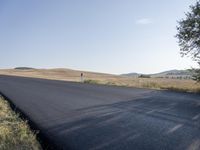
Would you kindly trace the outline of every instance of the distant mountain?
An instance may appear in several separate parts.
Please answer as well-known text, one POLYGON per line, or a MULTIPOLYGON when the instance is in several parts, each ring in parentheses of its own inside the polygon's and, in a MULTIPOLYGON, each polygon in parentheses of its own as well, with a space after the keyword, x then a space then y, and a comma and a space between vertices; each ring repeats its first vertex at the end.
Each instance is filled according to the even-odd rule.
POLYGON ((188 70, 168 70, 170 71, 159 72, 161 73, 149 74, 145 74, 137 73, 133 72, 135 73, 122 74, 122 76, 133 77, 139 77, 141 75, 146 75, 156 78, 191 78, 192 76, 192 72, 191 72, 188 70))
POLYGON ((170 76, 168 77, 179 76, 192 76, 192 72, 191 72, 188 70, 168 70, 170 71, 166 71, 154 74, 151 74, 152 77, 165 77, 170 76))
POLYGON ((126 74, 121 74, 121 76, 122 76, 135 77, 141 75, 138 73, 130 73, 126 74))
POLYGON ((33 69, 35 68, 25 67, 17 67, 13 69, 20 70, 28 70, 33 69))

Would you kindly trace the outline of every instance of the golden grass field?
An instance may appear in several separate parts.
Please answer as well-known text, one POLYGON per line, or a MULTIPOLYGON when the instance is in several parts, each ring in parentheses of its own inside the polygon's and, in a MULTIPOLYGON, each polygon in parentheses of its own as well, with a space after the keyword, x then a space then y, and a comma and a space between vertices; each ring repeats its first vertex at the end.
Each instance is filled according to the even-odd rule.
POLYGON ((13 111, 11 109, 7 101, 5 101, 1 96, 0 99, 0 150, 40 150, 42 149, 36 138, 35 134, 32 132, 26 122, 19 118, 19 116, 13 111))
POLYGON ((125 77, 116 75, 100 73, 90 72, 80 71, 68 69, 29 69, 25 70, 15 69, 1 69, 0 71, 0 75, 12 75, 17 76, 32 77, 36 78, 53 79, 58 80, 71 81, 80 82, 80 74, 84 72, 84 76, 85 82, 92 83, 105 84, 110 85, 125 86, 132 87, 145 88, 162 89, 166 89, 175 91, 192 92, 200 92, 200 84, 199 84, 192 80, 171 79, 159 78, 143 78, 125 77))

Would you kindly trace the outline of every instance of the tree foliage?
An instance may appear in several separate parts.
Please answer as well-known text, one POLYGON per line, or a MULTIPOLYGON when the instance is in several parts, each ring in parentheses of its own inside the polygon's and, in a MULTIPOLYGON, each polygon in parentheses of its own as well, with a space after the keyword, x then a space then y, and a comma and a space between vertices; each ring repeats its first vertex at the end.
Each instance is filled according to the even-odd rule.
POLYGON ((193 79, 199 82, 200 82, 200 69, 194 69, 194 72, 193 79))
MULTIPOLYGON (((198 0, 195 5, 190 6, 190 11, 186 13, 185 12, 186 17, 178 22, 177 30, 178 32, 176 36, 178 39, 179 44, 182 57, 183 56, 188 55, 192 57, 192 59, 198 63, 200 67, 200 0, 198 0)), ((198 69, 196 70, 194 70, 195 74, 194 78, 195 80, 200 81, 200 70, 198 69)))

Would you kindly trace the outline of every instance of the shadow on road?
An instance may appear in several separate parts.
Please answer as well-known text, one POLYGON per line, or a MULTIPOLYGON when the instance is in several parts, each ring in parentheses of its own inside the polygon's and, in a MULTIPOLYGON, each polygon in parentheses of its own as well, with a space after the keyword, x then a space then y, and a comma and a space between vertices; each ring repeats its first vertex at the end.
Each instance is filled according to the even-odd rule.
POLYGON ((95 106, 77 110, 80 114, 79 116, 71 119, 70 121, 64 122, 54 127, 49 128, 48 131, 52 134, 57 133, 55 138, 60 142, 60 141, 70 149, 122 149, 151 150, 169 149, 184 150, 184 149, 191 150, 200 150, 200 99, 198 100, 195 96, 191 101, 191 94, 190 97, 190 101, 188 98, 189 94, 180 94, 180 97, 173 99, 173 93, 169 96, 163 96, 168 92, 160 91, 149 97, 143 98, 139 98, 135 100, 125 101, 107 105, 95 106))

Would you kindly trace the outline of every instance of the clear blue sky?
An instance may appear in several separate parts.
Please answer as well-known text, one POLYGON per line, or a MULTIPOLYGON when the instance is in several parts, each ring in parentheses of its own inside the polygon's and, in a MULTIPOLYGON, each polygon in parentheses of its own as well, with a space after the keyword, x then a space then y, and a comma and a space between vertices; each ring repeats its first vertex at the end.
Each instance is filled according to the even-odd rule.
POLYGON ((0 68, 11 68, 19 66, 25 66, 41 68, 68 68, 85 70, 112 73, 125 73, 130 72, 153 73, 171 69, 186 69, 196 65, 188 58, 181 58, 179 52, 179 48, 175 37, 177 21, 184 17, 184 13, 188 10, 189 5, 194 3, 196 0, 0 0, 0 68))

